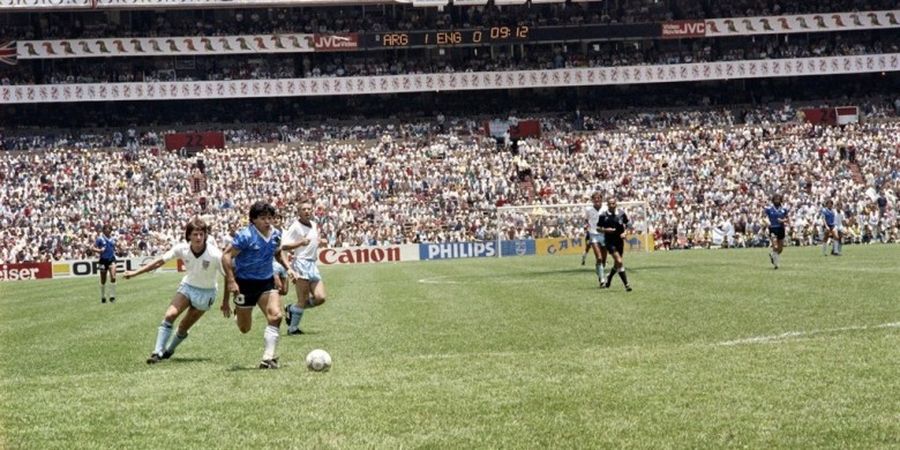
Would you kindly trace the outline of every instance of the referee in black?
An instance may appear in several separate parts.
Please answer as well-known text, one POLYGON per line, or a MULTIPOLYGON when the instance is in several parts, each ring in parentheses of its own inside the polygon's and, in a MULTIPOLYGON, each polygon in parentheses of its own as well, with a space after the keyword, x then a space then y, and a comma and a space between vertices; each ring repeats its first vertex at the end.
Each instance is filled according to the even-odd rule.
POLYGON ((605 284, 600 287, 610 288, 613 277, 617 272, 624 283, 626 291, 632 291, 627 279, 626 272, 623 263, 624 244, 623 235, 628 224, 629 220, 625 212, 617 212, 616 208, 617 204, 616 198, 611 196, 607 201, 607 211, 599 217, 597 225, 597 231, 605 233, 605 246, 609 254, 613 256, 614 262, 614 266, 608 275, 605 284))

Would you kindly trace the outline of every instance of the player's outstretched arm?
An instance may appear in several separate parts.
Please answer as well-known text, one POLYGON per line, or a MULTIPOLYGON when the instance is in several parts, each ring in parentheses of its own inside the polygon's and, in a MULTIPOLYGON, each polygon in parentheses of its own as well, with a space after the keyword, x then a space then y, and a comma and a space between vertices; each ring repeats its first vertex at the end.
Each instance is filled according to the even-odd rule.
POLYGON ((165 264, 165 260, 162 258, 158 258, 145 265, 139 269, 135 271, 128 271, 123 275, 126 280, 148 272, 153 271, 161 267, 165 264))

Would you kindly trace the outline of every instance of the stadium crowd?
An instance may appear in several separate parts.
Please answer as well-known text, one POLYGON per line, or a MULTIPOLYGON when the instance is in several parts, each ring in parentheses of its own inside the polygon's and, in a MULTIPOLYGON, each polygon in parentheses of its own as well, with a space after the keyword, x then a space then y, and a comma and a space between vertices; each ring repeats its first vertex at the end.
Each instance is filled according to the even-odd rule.
MULTIPOLYGON (((332 246, 496 239, 498 231, 506 238, 581 236, 580 210, 560 211, 558 216, 504 215, 498 228, 496 207, 506 205, 583 203, 594 189, 627 201, 644 200, 650 205, 644 222, 656 232, 658 245, 664 248, 708 247, 713 231, 727 220, 735 230, 735 246, 766 245, 766 224, 762 210, 773 191, 783 192, 791 211, 790 241, 795 245, 815 243, 821 230, 817 210, 830 198, 844 211, 848 242, 893 242, 900 239, 900 223, 897 219, 900 190, 900 123, 895 116, 863 124, 832 127, 799 123, 789 106, 745 115, 759 120, 747 123, 726 111, 633 114, 612 119, 579 115, 582 123, 601 124, 585 132, 561 119, 544 120, 544 135, 503 146, 481 133, 481 125, 470 119, 447 119, 439 123, 410 123, 401 127, 371 125, 307 129, 278 127, 260 133, 277 144, 252 144, 253 135, 231 130, 227 149, 203 151, 192 157, 144 148, 90 150, 68 141, 48 150, 0 153, 0 260, 6 262, 87 257, 100 224, 111 223, 117 228, 123 255, 155 255, 179 237, 186 216, 211 215, 220 242, 245 222, 247 205, 261 198, 273 202, 288 221, 294 216, 297 198, 311 197, 317 205, 315 214, 332 246)), ((124 140, 145 138, 125 132, 124 140)))
POLYGON ((82 14, 54 13, 45 21, 33 21, 25 14, 0 21, 7 39, 32 39, 178 36, 289 33, 332 33, 454 29, 463 29, 497 25, 557 26, 591 24, 618 24, 645 23, 675 20, 794 14, 883 10, 896 8, 896 3, 889 0, 838 0, 815 2, 781 2, 769 0, 750 0, 734 2, 722 2, 706 0, 685 0, 658 2, 624 0, 615 2, 575 2, 560 4, 530 4, 526 6, 450 6, 442 9, 417 7, 410 5, 344 6, 340 7, 225 9, 182 11, 123 11, 117 20, 111 20, 102 14, 82 14))

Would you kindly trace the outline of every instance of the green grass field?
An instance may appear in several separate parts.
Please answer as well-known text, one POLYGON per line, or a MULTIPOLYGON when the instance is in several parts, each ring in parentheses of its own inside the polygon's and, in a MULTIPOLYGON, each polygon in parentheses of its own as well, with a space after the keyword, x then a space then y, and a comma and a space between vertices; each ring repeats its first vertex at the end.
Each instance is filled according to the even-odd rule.
POLYGON ((612 447, 899 448, 900 441, 900 246, 847 246, 843 258, 823 257, 818 248, 787 248, 781 270, 772 270, 764 249, 627 254, 634 292, 626 293, 618 279, 611 290, 598 290, 590 266, 581 267, 577 256, 465 260, 323 268, 330 302, 306 313, 303 336, 281 336, 281 370, 258 371, 264 324, 257 310, 252 331, 245 336, 215 308, 200 321, 172 359, 150 367, 144 361, 152 349, 158 324, 180 277, 174 274, 152 274, 119 283, 117 304, 100 305, 96 279, 0 283, 0 403, 0 448, 574 448, 612 447), (335 360, 329 373, 310 373, 303 364, 304 355, 313 348, 326 348, 335 360))

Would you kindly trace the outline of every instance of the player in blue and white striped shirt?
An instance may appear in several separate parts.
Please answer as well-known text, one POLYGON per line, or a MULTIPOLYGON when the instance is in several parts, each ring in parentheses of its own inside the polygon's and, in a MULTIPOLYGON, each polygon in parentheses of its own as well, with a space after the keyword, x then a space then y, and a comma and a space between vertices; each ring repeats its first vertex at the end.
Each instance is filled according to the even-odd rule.
POLYGON ((767 216, 770 223, 769 230, 772 241, 772 250, 769 255, 774 268, 778 270, 780 263, 780 257, 783 250, 783 242, 785 238, 789 210, 782 206, 782 198, 781 194, 775 194, 772 198, 772 205, 765 208, 764 211, 767 216))
POLYGON ((252 308, 258 305, 265 315, 267 324, 264 334, 264 352, 259 368, 264 369, 273 369, 279 366, 276 351, 283 316, 280 296, 274 282, 273 257, 283 266, 287 266, 279 250, 282 233, 272 225, 276 215, 275 208, 266 202, 255 202, 249 210, 250 225, 239 230, 224 253, 222 259, 227 281, 226 294, 221 309, 226 318, 230 316, 231 310, 228 300, 229 293, 234 295, 235 311, 238 327, 243 334, 249 332, 252 325, 252 308))
POLYGON ((107 299, 107 293, 106 288, 108 272, 110 281, 109 299, 110 303, 114 303, 116 298, 116 255, 117 239, 111 236, 112 227, 109 223, 102 226, 102 233, 94 242, 94 250, 98 253, 99 257, 98 263, 100 274, 100 285, 101 303, 106 303, 107 299))

